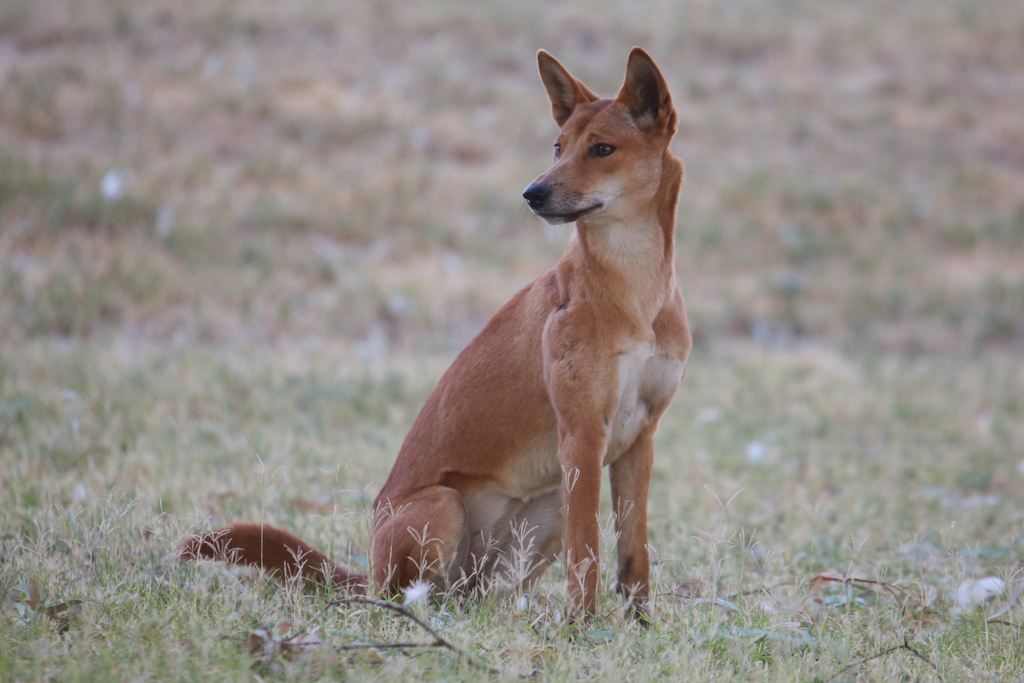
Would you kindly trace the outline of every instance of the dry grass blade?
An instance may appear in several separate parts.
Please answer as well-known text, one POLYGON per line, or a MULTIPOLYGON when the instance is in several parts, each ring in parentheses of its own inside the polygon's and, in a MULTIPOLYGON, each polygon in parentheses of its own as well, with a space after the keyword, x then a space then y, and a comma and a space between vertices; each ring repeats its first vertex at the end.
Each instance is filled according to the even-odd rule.
POLYGON ((6 591, 7 598, 16 605, 19 613, 24 621, 37 613, 45 616, 57 625, 57 632, 61 634, 68 632, 73 617, 80 615, 82 600, 71 600, 54 605, 46 606, 42 599, 36 580, 31 578, 27 581, 13 586, 6 591))
POLYGON ((999 618, 1013 609, 1024 591, 1024 582, 1019 582, 1015 584, 1007 601, 1000 609, 988 617, 987 620, 990 623, 1010 623, 1000 620, 999 618))
POLYGON ((26 596, 23 602, 34 610, 38 609, 40 602, 40 595, 37 583, 34 579, 29 579, 27 586, 27 591, 26 596))
POLYGON ((380 649, 402 649, 439 647, 453 652, 472 666, 485 670, 494 675, 500 675, 500 671, 477 661, 468 654, 452 644, 426 623, 404 607, 393 602, 360 597, 352 597, 332 601, 326 605, 320 614, 332 607, 339 607, 343 605, 363 605, 388 610, 412 621, 434 638, 434 642, 430 643, 357 643, 341 646, 339 650, 380 649))
POLYGON ((48 607, 42 613, 57 624, 57 629, 59 633, 65 633, 69 630, 72 618, 80 614, 82 601, 80 600, 73 600, 48 607))
POLYGON ((699 581, 686 581, 677 584, 670 591, 659 593, 657 597, 672 597, 691 604, 710 604, 724 608, 731 611, 740 611, 740 607, 733 602, 717 595, 713 589, 699 581))

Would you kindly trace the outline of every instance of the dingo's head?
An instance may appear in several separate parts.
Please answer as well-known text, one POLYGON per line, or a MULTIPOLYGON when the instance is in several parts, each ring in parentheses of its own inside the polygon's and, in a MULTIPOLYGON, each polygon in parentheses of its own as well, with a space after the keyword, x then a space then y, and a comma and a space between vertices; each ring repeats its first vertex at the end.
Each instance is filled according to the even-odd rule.
POLYGON ((681 164, 667 149, 676 128, 677 118, 664 78, 648 54, 640 48, 633 48, 629 56, 624 84, 615 99, 601 99, 574 77, 545 50, 538 53, 539 71, 552 105, 553 117, 561 129, 554 148, 555 163, 522 193, 533 212, 551 224, 567 223, 590 217, 589 223, 607 219, 621 220, 647 213, 654 207, 666 159, 681 164))

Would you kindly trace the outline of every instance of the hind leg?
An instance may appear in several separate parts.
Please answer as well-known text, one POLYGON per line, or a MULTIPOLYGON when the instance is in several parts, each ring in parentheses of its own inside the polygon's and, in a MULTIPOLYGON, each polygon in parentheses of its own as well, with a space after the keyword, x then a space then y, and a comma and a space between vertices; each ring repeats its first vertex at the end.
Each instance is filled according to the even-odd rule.
POLYGON ((532 595, 537 583, 546 573, 553 562, 557 559, 557 555, 562 552, 564 543, 562 530, 558 529, 541 541, 533 561, 530 573, 523 582, 523 589, 526 594, 532 595))
POLYGON ((428 581, 439 587, 445 583, 452 570, 462 565, 468 546, 467 516, 461 495, 454 489, 442 486, 430 486, 400 500, 380 499, 375 503, 374 518, 372 576, 374 588, 393 595, 416 581, 428 581))
POLYGON ((537 582, 543 577, 563 546, 564 519, 560 491, 554 491, 533 499, 516 509, 507 520, 498 525, 504 527, 495 545, 498 572, 503 582, 519 586, 526 594, 531 594, 537 582))

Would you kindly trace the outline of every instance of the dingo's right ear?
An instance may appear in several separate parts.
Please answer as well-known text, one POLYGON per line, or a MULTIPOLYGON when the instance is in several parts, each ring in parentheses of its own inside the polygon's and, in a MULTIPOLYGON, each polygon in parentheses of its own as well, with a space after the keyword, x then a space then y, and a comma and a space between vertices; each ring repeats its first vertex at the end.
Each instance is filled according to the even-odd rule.
POLYGON ((553 116, 558 126, 562 127, 572 114, 577 105, 595 101, 600 98, 574 77, 552 56, 544 50, 539 50, 538 55, 539 72, 551 102, 553 116))

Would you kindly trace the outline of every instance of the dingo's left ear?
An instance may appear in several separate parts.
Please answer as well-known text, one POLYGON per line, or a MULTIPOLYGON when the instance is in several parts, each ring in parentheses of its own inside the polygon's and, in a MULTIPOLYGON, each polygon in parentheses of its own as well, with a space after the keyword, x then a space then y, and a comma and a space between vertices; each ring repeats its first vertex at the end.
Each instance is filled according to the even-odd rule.
POLYGON ((577 105, 595 101, 600 98, 574 77, 552 56, 544 50, 540 50, 537 55, 540 74, 552 105, 552 114, 560 129, 570 117, 577 105))
POLYGON ((640 130, 663 131, 671 135, 676 131, 677 116, 664 78, 650 56, 642 48, 634 47, 630 53, 627 65, 625 81, 616 99, 627 107, 640 130))

